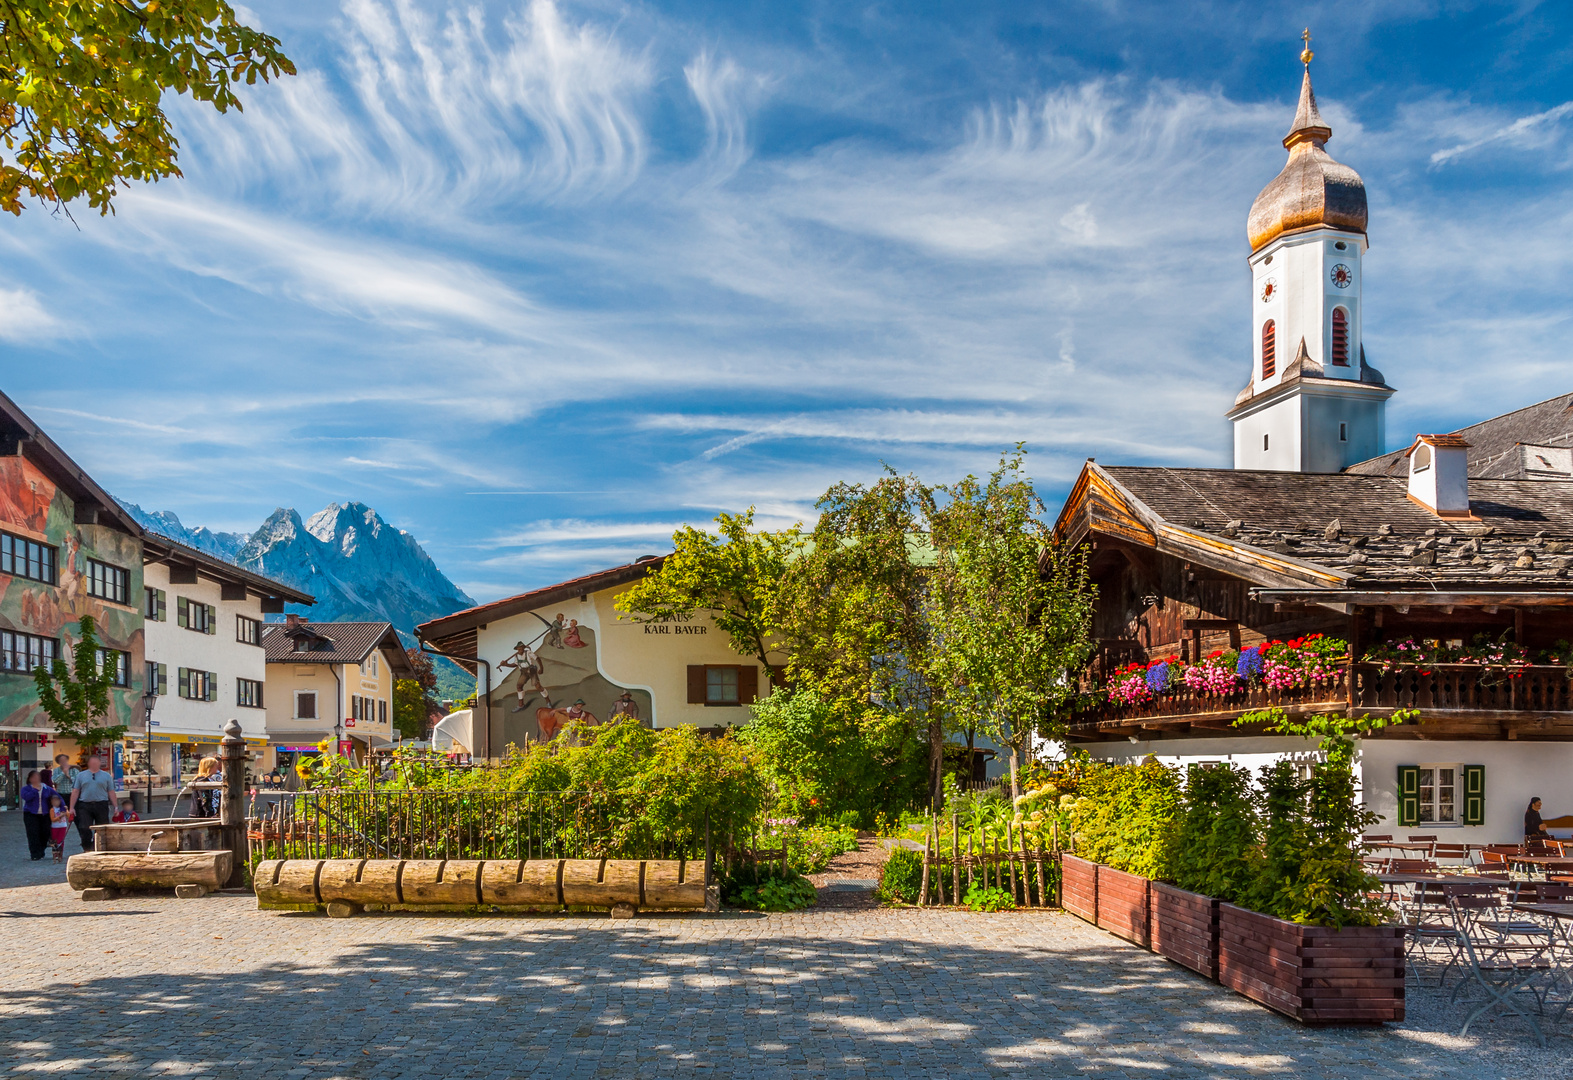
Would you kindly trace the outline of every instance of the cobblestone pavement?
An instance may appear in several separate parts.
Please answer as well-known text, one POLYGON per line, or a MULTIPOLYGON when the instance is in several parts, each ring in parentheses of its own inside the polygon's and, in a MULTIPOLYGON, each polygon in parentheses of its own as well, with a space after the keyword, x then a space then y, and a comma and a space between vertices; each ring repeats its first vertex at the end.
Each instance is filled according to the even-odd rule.
POLYGON ((350 920, 257 911, 248 895, 222 895, 191 901, 151 896, 84 905, 60 882, 32 882, 17 821, 0 821, 0 921, 9 964, 0 1015, 0 1075, 287 1077, 621 1077, 698 1073, 718 1077, 1446 1077, 1568 1077, 1573 1040, 1556 1035, 1549 1052, 1526 1047, 1527 1028, 1507 1020, 1458 1040, 1459 1013, 1412 994, 1409 1023, 1384 1030, 1307 1030, 1064 914, 814 910, 790 915, 670 916, 614 922, 606 918, 366 916, 350 920))

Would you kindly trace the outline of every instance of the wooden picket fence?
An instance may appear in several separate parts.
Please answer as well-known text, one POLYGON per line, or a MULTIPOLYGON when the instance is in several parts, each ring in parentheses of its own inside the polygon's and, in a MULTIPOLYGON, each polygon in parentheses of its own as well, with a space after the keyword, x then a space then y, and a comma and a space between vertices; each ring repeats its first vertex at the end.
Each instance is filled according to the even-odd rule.
POLYGON ((950 903, 960 906, 973 883, 1006 890, 1020 907, 1053 907, 1059 905, 1060 849, 1057 827, 1046 845, 1040 836, 1035 844, 1021 829, 1007 823, 1005 842, 970 833, 963 837, 958 816, 953 816, 950 826, 950 844, 947 851, 940 843, 940 823, 933 819, 923 838, 923 865, 918 906, 950 903))

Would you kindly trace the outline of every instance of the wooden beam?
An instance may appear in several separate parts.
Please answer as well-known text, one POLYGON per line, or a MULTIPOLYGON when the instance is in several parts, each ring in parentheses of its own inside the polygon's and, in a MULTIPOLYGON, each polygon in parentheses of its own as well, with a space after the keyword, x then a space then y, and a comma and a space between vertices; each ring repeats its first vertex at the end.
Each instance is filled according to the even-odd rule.
POLYGON ((1485 607, 1489 610, 1504 606, 1549 607, 1573 607, 1573 589, 1566 591, 1487 592, 1483 591, 1387 592, 1346 589, 1289 589, 1261 588, 1250 591, 1251 600, 1265 604, 1294 603, 1321 604, 1337 603, 1376 606, 1444 608, 1449 607, 1485 607))

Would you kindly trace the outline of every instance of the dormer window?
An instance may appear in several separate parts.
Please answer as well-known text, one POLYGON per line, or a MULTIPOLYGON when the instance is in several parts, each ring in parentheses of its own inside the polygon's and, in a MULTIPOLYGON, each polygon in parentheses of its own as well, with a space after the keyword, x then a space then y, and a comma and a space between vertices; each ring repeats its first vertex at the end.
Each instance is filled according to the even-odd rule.
POLYGON ((1413 456, 1412 472, 1417 473, 1425 471, 1431 467, 1432 453, 1430 446, 1422 442, 1414 451, 1413 456))
POLYGON ((1262 335, 1262 379, 1268 379, 1274 376, 1276 369, 1275 342, 1275 320, 1268 320, 1263 324, 1262 335))
POLYGON ((1332 320, 1332 336, 1331 363, 1336 366, 1349 366, 1349 346, 1348 315, 1344 308, 1338 307, 1333 309, 1332 320))

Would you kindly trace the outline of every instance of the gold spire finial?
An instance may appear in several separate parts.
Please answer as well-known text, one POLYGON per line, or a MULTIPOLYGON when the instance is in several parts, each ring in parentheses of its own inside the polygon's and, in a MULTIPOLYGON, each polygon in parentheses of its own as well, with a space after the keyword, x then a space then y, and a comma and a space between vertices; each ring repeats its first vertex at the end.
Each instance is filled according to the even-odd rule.
POLYGON ((1302 63, 1308 67, 1314 56, 1309 46, 1311 35, 1308 27, 1302 32, 1302 39, 1305 44, 1305 47, 1300 56, 1302 63))

